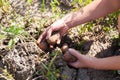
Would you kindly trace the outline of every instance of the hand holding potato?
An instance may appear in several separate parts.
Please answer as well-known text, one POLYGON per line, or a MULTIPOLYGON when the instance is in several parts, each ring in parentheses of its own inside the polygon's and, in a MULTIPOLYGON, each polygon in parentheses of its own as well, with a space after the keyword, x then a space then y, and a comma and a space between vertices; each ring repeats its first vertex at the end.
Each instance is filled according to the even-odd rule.
MULTIPOLYGON (((40 35, 40 37, 38 38, 37 43, 40 48, 40 43, 43 42, 44 40, 47 40, 48 41, 48 43, 51 43, 50 46, 47 47, 53 46, 56 43, 56 44, 60 44, 61 41, 61 37, 64 36, 64 34, 68 31, 69 27, 65 26, 65 24, 63 19, 61 19, 55 22, 46 29, 46 31, 45 31, 40 35), (51 39, 53 32, 58 32, 59 35, 57 35, 58 36, 60 36, 54 39, 52 43, 51 39)), ((55 36, 56 36, 56 35, 55 36)), ((53 38, 52 38, 53 39, 53 38)))

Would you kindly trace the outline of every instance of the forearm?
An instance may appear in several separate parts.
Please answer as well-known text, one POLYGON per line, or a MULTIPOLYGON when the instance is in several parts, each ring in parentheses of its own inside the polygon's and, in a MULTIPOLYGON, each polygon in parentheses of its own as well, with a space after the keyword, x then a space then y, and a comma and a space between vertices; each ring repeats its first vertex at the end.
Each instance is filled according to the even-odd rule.
POLYGON ((112 56, 114 57, 101 58, 96 58, 92 61, 90 62, 92 63, 88 63, 89 66, 88 67, 96 69, 109 70, 119 70, 120 68, 120 56, 112 56))
POLYGON ((74 12, 70 14, 69 14, 63 18, 64 21, 67 26, 72 27, 82 24, 91 20, 94 20, 101 17, 106 16, 106 15, 119 9, 120 7, 120 3, 119 5, 120 1, 120 0, 94 0, 93 2, 83 8, 76 12, 74 12))

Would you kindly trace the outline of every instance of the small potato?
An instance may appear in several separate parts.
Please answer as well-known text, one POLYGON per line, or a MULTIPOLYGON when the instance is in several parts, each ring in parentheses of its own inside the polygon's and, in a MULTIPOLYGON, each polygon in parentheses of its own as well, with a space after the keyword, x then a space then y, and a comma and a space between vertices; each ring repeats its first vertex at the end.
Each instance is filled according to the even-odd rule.
POLYGON ((77 58, 72 55, 69 51, 65 51, 67 52, 63 55, 65 61, 68 62, 73 62, 77 61, 77 58))
POLYGON ((61 34, 57 33, 55 34, 54 34, 49 38, 47 40, 48 43, 53 45, 57 43, 57 41, 60 37, 60 35, 61 34))
POLYGON ((68 49, 68 44, 65 43, 62 47, 61 49, 64 54, 68 49))
POLYGON ((40 49, 45 50, 49 47, 48 46, 47 42, 43 41, 45 42, 41 42, 39 45, 40 49))

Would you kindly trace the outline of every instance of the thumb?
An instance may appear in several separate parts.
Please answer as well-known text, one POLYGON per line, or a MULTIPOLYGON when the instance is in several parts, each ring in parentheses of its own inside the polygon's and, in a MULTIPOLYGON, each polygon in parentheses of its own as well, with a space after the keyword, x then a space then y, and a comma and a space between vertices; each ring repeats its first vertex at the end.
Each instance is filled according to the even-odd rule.
POLYGON ((70 53, 72 55, 78 59, 78 60, 82 57, 81 53, 74 49, 70 48, 68 50, 70 53))
POLYGON ((52 32, 52 30, 50 29, 48 29, 46 39, 47 39, 51 36, 52 32))

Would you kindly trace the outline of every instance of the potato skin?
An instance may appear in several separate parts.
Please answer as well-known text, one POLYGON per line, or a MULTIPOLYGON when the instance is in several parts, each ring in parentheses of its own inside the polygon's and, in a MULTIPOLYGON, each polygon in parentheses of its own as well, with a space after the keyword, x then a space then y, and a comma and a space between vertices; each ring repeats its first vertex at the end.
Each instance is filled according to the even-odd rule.
POLYGON ((58 39, 60 39, 60 35, 61 34, 57 33, 55 34, 54 34, 50 37, 47 39, 47 42, 52 45, 56 44, 58 39))
POLYGON ((39 44, 40 49, 45 50, 47 50, 48 46, 47 42, 44 41, 39 44))
POLYGON ((40 49, 45 51, 46 50, 50 48, 47 46, 56 44, 58 39, 60 39, 60 34, 58 33, 54 34, 50 37, 51 38, 46 39, 38 44, 38 45, 40 48, 40 49))
POLYGON ((64 54, 68 49, 68 44, 65 43, 62 47, 61 49, 63 53, 64 54))

